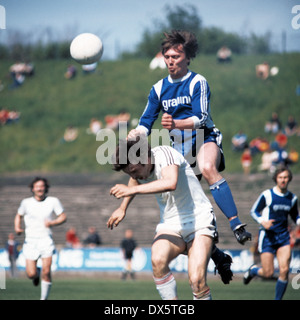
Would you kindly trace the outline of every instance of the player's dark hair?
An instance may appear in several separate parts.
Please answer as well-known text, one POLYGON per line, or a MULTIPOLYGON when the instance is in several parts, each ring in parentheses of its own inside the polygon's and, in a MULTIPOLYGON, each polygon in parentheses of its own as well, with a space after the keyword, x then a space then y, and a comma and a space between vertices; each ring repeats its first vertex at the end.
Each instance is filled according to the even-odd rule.
POLYGON ((50 185, 47 179, 45 178, 39 177, 35 177, 29 185, 29 188, 32 190, 34 186, 35 183, 39 181, 43 181, 45 186, 45 194, 47 194, 49 190, 50 186, 50 185))
POLYGON ((284 166, 280 166, 280 167, 276 169, 273 175, 273 177, 272 177, 274 182, 277 183, 277 176, 283 172, 286 171, 288 171, 289 177, 289 182, 292 181, 293 176, 291 171, 288 167, 284 166))
POLYGON ((181 30, 172 30, 172 31, 168 33, 164 33, 165 38, 162 42, 161 44, 162 54, 164 55, 166 51, 167 51, 172 48, 176 48, 180 45, 182 45, 187 58, 190 59, 194 58, 196 56, 198 49, 198 43, 196 37, 192 32, 181 30))
POLYGON ((118 147, 117 145, 116 151, 113 157, 113 170, 118 171, 120 171, 127 167, 130 164, 139 164, 137 163, 145 164, 140 162, 140 159, 145 159, 145 155, 148 158, 146 159, 151 158, 151 149, 150 145, 149 145, 146 137, 137 136, 135 140, 130 139, 128 140, 122 140, 120 141, 118 147), (142 143, 141 145, 142 147, 137 148, 134 154, 133 155, 133 159, 131 159, 132 155, 132 153, 130 153, 130 149, 136 145, 138 143, 142 143), (125 152, 126 152, 126 155, 120 153, 125 152))

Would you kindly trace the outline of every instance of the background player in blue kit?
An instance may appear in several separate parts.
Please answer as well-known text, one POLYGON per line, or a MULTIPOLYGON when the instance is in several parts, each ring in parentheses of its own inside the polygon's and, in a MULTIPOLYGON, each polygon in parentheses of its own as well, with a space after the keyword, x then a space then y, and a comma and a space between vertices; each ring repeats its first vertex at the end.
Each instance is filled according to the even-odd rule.
POLYGON ((151 89, 146 107, 141 117, 137 128, 129 132, 128 138, 133 138, 138 135, 143 134, 150 135, 153 124, 162 110, 162 126, 169 130, 173 147, 182 154, 192 166, 194 165, 190 160, 191 155, 196 155, 196 162, 199 167, 200 171, 194 170, 200 181, 202 174, 209 185, 215 201, 228 220, 238 242, 242 244, 251 239, 251 234, 247 232, 238 217, 237 209, 233 199, 231 191, 226 181, 219 172, 225 169, 225 165, 221 142, 223 137, 220 132, 215 126, 210 113, 210 89, 206 80, 203 76, 187 69, 191 59, 195 57, 198 49, 198 44, 193 32, 173 30, 169 33, 165 33, 165 38, 162 43, 162 53, 169 72, 169 76, 157 82, 151 89), (204 142, 200 146, 198 137, 203 133, 196 129, 204 129, 204 142))
POLYGON ((258 244, 262 266, 259 267, 255 265, 251 266, 244 276, 244 283, 247 284, 256 276, 271 278, 274 272, 274 259, 275 253, 277 258, 279 266, 279 275, 276 286, 275 295, 275 300, 281 300, 285 292, 288 282, 289 266, 291 258, 291 254, 290 237, 288 229, 288 215, 290 215, 294 222, 300 226, 300 218, 298 210, 298 203, 297 196, 288 190, 288 185, 292 178, 292 174, 290 170, 284 166, 276 170, 273 179, 277 185, 271 189, 265 190, 259 197, 251 209, 251 215, 260 225, 258 244))

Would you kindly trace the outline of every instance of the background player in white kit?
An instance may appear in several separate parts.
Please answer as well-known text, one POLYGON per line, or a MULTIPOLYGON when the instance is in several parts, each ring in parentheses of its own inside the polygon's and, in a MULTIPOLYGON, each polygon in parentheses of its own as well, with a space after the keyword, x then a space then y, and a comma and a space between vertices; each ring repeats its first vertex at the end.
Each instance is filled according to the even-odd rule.
POLYGON ((131 176, 128 185, 118 184, 111 188, 111 194, 118 198, 124 198, 119 208, 113 212, 107 223, 109 228, 116 226, 124 219, 128 207, 135 194, 155 194, 160 208, 160 222, 157 226, 156 233, 152 247, 152 264, 154 280, 158 291, 162 299, 166 300, 177 299, 176 281, 169 268, 169 263, 180 254, 187 252, 188 256, 188 268, 189 280, 195 300, 206 299, 211 299, 210 290, 206 282, 207 267, 211 254, 212 245, 216 232, 214 211, 211 204, 205 195, 191 167, 180 153, 168 146, 161 146, 150 149, 145 138, 146 152, 146 162, 141 162, 142 156, 139 160, 130 158, 131 149, 137 142, 128 140, 125 147, 117 149, 114 169, 118 171, 122 170, 131 176), (127 160, 125 164, 119 160, 127 152, 127 160))
POLYGON ((58 198, 47 196, 49 185, 48 181, 44 178, 36 177, 29 186, 33 194, 33 196, 29 198, 23 199, 14 220, 15 230, 16 234, 20 234, 24 231, 22 228, 22 218, 24 218, 25 228, 25 242, 23 246, 23 251, 26 261, 26 272, 29 278, 33 280, 33 283, 36 287, 39 283, 40 271, 37 267, 37 262, 40 257, 42 261, 41 300, 47 300, 51 287, 51 272, 52 256, 55 251, 55 246, 52 237, 51 227, 61 224, 66 221, 66 215, 62 206, 58 198), (56 214, 56 218, 52 219, 52 214, 56 214))

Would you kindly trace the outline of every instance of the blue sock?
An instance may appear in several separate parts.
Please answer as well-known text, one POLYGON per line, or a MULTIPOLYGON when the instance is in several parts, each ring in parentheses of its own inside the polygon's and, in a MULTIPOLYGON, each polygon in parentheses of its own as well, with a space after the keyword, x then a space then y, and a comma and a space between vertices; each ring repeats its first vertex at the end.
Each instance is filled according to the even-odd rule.
MULTIPOLYGON (((231 191, 225 179, 223 178, 211 186, 210 185, 210 189, 214 199, 220 209, 228 219, 233 218, 231 217, 237 216, 237 209, 235 204, 233 198, 231 191)), ((241 223, 239 219, 235 218, 229 222, 232 229, 233 230, 241 223)))
POLYGON ((276 284, 275 293, 275 300, 281 300, 285 292, 287 287, 288 281, 285 281, 278 279, 276 284))
POLYGON ((258 270, 261 268, 257 267, 254 267, 250 269, 250 275, 253 276, 258 276, 258 270))

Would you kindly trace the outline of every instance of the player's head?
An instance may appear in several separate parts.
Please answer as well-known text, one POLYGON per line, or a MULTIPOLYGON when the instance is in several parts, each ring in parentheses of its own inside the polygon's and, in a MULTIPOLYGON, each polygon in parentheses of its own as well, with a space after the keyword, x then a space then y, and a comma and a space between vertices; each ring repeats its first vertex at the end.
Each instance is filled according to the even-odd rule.
POLYGON ((149 145, 146 137, 142 137, 138 136, 135 140, 122 140, 117 147, 115 154, 113 158, 113 170, 118 171, 123 171, 128 174, 135 179, 143 179, 147 178, 150 173, 152 167, 151 160, 151 149, 149 145))
POLYGON ((171 48, 179 50, 182 49, 185 53, 187 59, 189 60, 195 57, 197 53, 198 49, 198 44, 197 40, 195 36, 192 32, 181 30, 172 30, 172 31, 168 33, 164 33, 165 38, 162 42, 161 47, 163 56, 171 48))
POLYGON ((50 185, 47 179, 40 177, 35 177, 29 185, 29 187, 33 193, 34 191, 34 189, 37 182, 43 182, 44 186, 44 194, 47 194, 49 190, 50 186, 50 185))
POLYGON ((273 180, 277 185, 278 181, 278 176, 282 174, 284 172, 286 172, 288 176, 288 183, 291 182, 293 177, 292 174, 291 170, 285 166, 280 166, 282 167, 277 168, 274 173, 273 178, 273 180))

